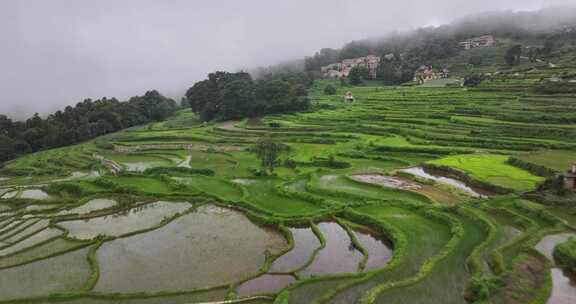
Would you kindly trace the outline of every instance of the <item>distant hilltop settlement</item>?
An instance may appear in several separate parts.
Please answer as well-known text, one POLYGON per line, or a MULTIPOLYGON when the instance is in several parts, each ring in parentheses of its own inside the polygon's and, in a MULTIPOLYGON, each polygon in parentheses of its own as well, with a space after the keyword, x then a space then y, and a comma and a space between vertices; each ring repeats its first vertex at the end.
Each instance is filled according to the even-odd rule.
POLYGON ((380 65, 381 57, 373 55, 367 55, 369 56, 350 59, 344 59, 342 62, 338 63, 331 64, 327 66, 321 67, 321 72, 324 78, 341 78, 348 77, 352 69, 358 67, 362 67, 367 69, 369 74, 372 79, 376 78, 378 66, 380 65))
MULTIPOLYGON (((372 55, 349 59, 345 59, 340 62, 321 67, 321 71, 322 77, 335 79, 346 78, 354 68, 366 68, 371 79, 377 79, 378 67, 383 60, 380 56, 372 55)), ((423 83, 433 80, 445 78, 449 78, 449 70, 445 68, 435 69, 429 65, 423 65, 415 71, 414 82, 423 83)), ((489 47, 496 45, 497 41, 492 35, 483 35, 485 36, 474 37, 458 43, 462 49, 468 50, 474 48, 489 47)), ((392 54, 388 54, 383 56, 384 59, 391 59, 395 56, 392 54)))

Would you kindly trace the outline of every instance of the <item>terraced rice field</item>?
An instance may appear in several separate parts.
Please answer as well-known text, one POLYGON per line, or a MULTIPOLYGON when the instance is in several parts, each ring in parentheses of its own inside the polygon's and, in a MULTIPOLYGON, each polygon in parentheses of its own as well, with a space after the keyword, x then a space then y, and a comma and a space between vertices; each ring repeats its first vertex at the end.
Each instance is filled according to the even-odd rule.
POLYGON ((245 303, 465 303, 472 298, 487 303, 546 303, 547 299, 564 299, 574 293, 564 276, 554 266, 541 240, 575 233, 574 207, 546 207, 522 198, 522 194, 532 190, 545 179, 509 162, 511 157, 561 172, 576 159, 576 125, 549 122, 527 123, 517 118, 527 114, 546 113, 551 120, 576 109, 576 97, 553 98, 514 91, 425 88, 342 87, 334 97, 321 94, 325 82, 320 81, 312 90, 314 111, 264 117, 259 120, 202 124, 186 109, 170 120, 116 133, 76 146, 40 152, 14 160, 0 170, 0 303, 215 303, 226 300, 245 303), (273 176, 254 176, 261 163, 249 149, 262 137, 272 138, 291 147, 281 158, 273 176), (498 279, 501 285, 481 298, 474 298, 474 282, 498 279), (350 89, 358 100, 353 104, 343 104, 339 96, 350 89), (177 168, 200 169, 193 172, 177 168))

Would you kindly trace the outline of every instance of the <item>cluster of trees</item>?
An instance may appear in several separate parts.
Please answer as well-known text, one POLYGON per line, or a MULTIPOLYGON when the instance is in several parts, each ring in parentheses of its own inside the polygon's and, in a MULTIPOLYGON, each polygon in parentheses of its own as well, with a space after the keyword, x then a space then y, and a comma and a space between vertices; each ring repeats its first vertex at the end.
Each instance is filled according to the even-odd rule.
POLYGON ((68 105, 63 111, 58 111, 43 119, 37 114, 25 121, 13 121, 5 115, 0 115, 0 162, 12 159, 19 155, 45 149, 59 147, 78 143, 102 135, 140 124, 162 120, 172 114, 178 107, 175 101, 165 97, 156 91, 148 91, 142 96, 131 97, 127 102, 121 102, 114 98, 104 98, 96 100, 87 99, 73 107, 68 105))
POLYGON ((466 75, 464 79, 463 85, 467 87, 475 87, 479 85, 485 78, 486 77, 482 74, 469 74, 471 75, 466 75))
POLYGON ((358 85, 362 84, 364 80, 370 79, 370 74, 369 70, 365 67, 358 66, 351 69, 348 78, 349 83, 353 85, 358 85))
POLYGON ((289 145, 275 142, 270 139, 264 139, 260 141, 253 147, 251 149, 256 155, 261 162, 261 171, 253 172, 257 175, 261 175, 265 176, 274 174, 274 168, 281 164, 279 159, 281 155, 291 150, 289 145))
POLYGON ((257 80, 252 79, 250 74, 243 72, 234 73, 224 72, 209 73, 208 78, 193 85, 186 93, 186 99, 193 111, 199 114, 201 121, 236 119, 248 117, 254 117, 267 114, 300 111, 308 109, 310 105, 306 90, 313 84, 314 79, 310 74, 304 73, 268 74, 257 80))
POLYGON ((576 94, 576 84, 565 81, 551 82, 553 81, 544 81, 533 88, 535 92, 545 94, 576 94))
POLYGON ((504 57, 507 64, 510 65, 516 65, 520 63, 520 61, 522 53, 522 45, 514 45, 507 50, 504 57))
POLYGON ((383 82, 388 85, 395 85, 411 81, 414 76, 414 72, 419 66, 414 59, 409 57, 403 58, 400 54, 396 52, 392 57, 387 56, 382 58, 381 63, 378 68, 377 74, 377 78, 383 82))
MULTIPOLYGON (((551 56, 558 50, 559 44, 554 42, 555 39, 562 40, 558 35, 552 35, 545 40, 542 47, 527 47, 527 51, 526 56, 530 62, 537 62, 537 60, 551 56)), ((505 60, 508 65, 515 65, 519 64, 520 60, 520 56, 524 53, 521 45, 516 45, 508 49, 505 55, 505 60)))
MULTIPOLYGON (((341 60, 340 51, 335 49, 328 48, 324 48, 317 52, 313 56, 305 58, 304 63, 304 67, 306 71, 318 71, 321 67, 337 62, 341 60)), ((349 57, 352 58, 354 57, 349 57)))

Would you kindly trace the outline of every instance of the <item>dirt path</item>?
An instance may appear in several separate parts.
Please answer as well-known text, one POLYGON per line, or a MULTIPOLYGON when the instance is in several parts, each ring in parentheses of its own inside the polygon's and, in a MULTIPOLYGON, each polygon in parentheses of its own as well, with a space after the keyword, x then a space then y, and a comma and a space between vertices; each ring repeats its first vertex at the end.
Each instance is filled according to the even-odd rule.
POLYGON ((217 129, 218 128, 230 131, 244 131, 244 129, 236 127, 236 124, 240 123, 242 121, 227 121, 217 125, 217 129))

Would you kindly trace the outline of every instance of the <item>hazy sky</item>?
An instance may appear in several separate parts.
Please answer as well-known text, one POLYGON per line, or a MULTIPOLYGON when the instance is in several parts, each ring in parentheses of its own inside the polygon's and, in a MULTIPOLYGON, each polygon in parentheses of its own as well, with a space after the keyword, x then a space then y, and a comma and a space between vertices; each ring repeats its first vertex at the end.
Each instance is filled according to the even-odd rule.
POLYGON ((485 11, 504 10, 533 10, 556 4, 576 4, 575 0, 315 0, 95 0, 0 0, 0 112, 19 117, 27 116, 35 112, 46 113, 87 98, 114 97, 121 99, 140 94, 149 89, 156 89, 165 94, 176 98, 189 86, 213 70, 236 70, 241 68, 269 65, 286 59, 299 58, 312 53, 323 47, 339 47, 352 40, 382 35, 392 31, 445 23, 466 15, 485 11))

